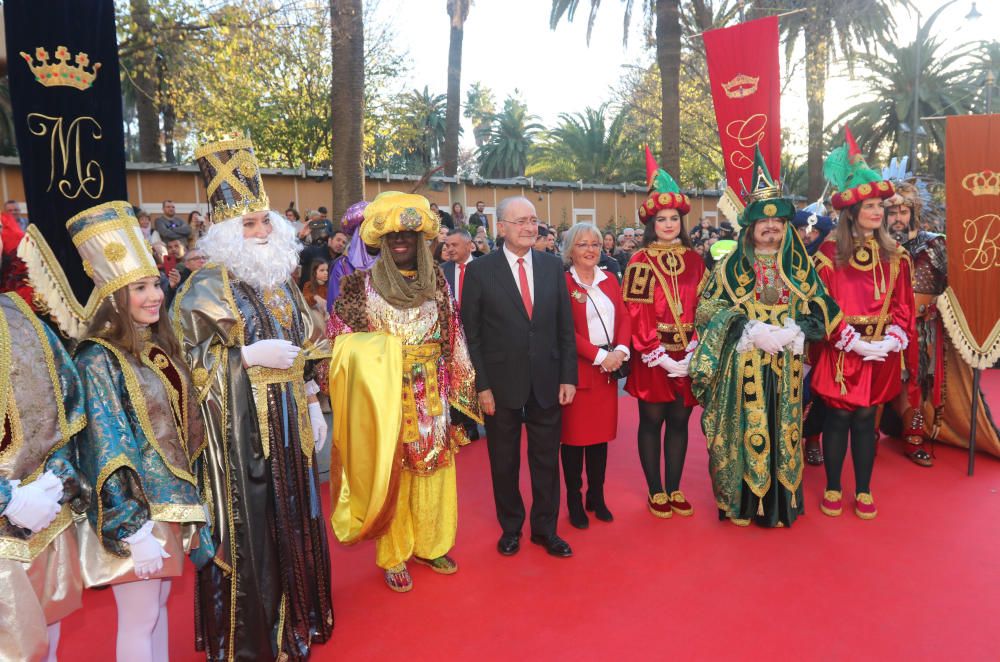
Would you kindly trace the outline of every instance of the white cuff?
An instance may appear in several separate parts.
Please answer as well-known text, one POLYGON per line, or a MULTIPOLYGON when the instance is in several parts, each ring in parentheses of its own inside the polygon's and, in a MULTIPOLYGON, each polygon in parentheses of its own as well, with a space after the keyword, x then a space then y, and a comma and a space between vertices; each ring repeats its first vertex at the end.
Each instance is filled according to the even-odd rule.
POLYGON ((153 520, 146 520, 148 521, 133 534, 123 539, 123 542, 133 545, 144 539, 150 535, 154 525, 153 520))
POLYGON ((315 380, 310 380, 305 383, 305 392, 307 396, 312 396, 316 395, 321 391, 315 380))
POLYGON ((601 365, 606 357, 608 356, 609 352, 602 348, 598 348, 597 353, 592 365, 597 366, 601 365))
POLYGON ((666 353, 662 346, 659 346, 649 353, 643 353, 641 356, 641 360, 645 365, 650 366, 656 363, 661 358, 666 355, 666 353))
POLYGON ((897 340, 900 346, 898 351, 902 351, 907 349, 909 342, 908 336, 899 325, 892 324, 887 327, 884 335, 887 337, 891 336, 897 340))
POLYGON ((860 335, 853 326, 846 323, 841 333, 839 339, 835 344, 835 348, 841 351, 848 352, 852 351, 856 344, 861 339, 860 335))
POLYGON ((622 345, 617 345, 613 350, 622 351, 628 361, 631 357, 631 355, 629 347, 622 345))
POLYGON ((692 352, 697 348, 698 344, 698 339, 692 339, 688 344, 686 348, 686 353, 690 354, 692 352))

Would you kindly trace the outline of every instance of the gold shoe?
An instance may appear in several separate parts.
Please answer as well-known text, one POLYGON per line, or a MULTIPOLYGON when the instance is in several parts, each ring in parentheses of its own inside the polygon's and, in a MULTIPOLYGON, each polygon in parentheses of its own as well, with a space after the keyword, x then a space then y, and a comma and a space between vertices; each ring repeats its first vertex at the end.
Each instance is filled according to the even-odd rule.
POLYGON ((866 520, 876 519, 878 512, 873 500, 871 493, 856 493, 855 514, 860 518, 866 520))
POLYGON ((838 490, 825 490, 823 498, 820 504, 821 511, 825 514, 831 517, 836 517, 842 515, 842 492, 838 490))
POLYGON ((751 519, 730 518, 730 522, 739 527, 748 527, 751 523, 751 519))
POLYGON ((647 505, 649 510, 655 517, 667 519, 672 517, 672 509, 668 495, 664 492, 660 492, 653 495, 648 496, 647 501, 647 505))
POLYGON ((688 502, 680 490, 676 490, 670 494, 670 504, 672 511, 681 516, 688 517, 693 515, 694 510, 692 505, 688 502))

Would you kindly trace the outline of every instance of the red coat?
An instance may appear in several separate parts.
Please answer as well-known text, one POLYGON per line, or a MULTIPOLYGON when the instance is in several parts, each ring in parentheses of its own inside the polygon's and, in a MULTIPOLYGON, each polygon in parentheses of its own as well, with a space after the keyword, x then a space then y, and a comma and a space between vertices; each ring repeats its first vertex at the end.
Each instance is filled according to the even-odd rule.
POLYGON ((683 360, 687 352, 687 346, 696 336, 694 321, 701 290, 708 275, 703 259, 694 251, 678 245, 663 249, 654 244, 635 252, 623 277, 623 297, 630 314, 632 325, 632 369, 625 386, 626 391, 639 399, 650 402, 669 402, 682 397, 686 407, 696 405, 689 378, 670 378, 662 367, 649 368, 642 363, 641 356, 663 346, 674 360, 683 360), (673 299, 679 303, 681 329, 677 330, 677 321, 668 305, 664 287, 668 288, 673 299), (676 286, 671 272, 676 276, 676 286), (671 268, 671 259, 676 260, 671 268))
MULTIPOLYGON (((573 403, 563 408, 562 423, 562 442, 569 445, 588 445, 610 441, 617 436, 617 417, 618 383, 592 363, 604 344, 596 345, 591 342, 587 319, 587 309, 592 307, 582 288, 568 271, 566 277, 569 292, 576 339, 578 379, 577 390, 573 403)), ((617 279, 604 273, 607 277, 598 284, 598 288, 611 300, 615 307, 614 328, 607 328, 614 346, 621 345, 628 346, 630 342, 631 328, 629 313, 623 301, 617 279)))
MULTIPOLYGON (((909 346, 916 342, 914 298, 911 281, 910 258, 904 253, 880 259, 874 269, 853 259, 847 264, 836 264, 836 242, 824 242, 815 256, 817 270, 830 295, 840 307, 844 317, 840 329, 851 325, 866 341, 881 340, 891 325, 895 334, 903 336, 903 346, 909 346), (881 318, 882 335, 876 335, 881 318), (880 289, 879 297, 874 296, 876 286, 880 289)), ((853 409, 882 404, 895 398, 901 390, 901 371, 905 361, 906 351, 890 353, 885 361, 863 361, 863 357, 852 351, 844 352, 835 347, 842 337, 840 331, 820 342, 814 354, 811 388, 830 405, 842 409, 853 409)))

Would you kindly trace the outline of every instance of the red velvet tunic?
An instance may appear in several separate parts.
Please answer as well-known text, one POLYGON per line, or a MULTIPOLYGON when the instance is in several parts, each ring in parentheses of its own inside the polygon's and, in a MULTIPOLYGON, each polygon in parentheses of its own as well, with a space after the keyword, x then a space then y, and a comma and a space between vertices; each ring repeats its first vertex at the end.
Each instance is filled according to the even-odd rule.
POLYGON ((647 402, 669 402, 681 397, 686 407, 696 405, 689 378, 670 378, 665 370, 658 366, 650 368, 643 364, 641 356, 662 346, 673 360, 683 360, 687 352, 687 346, 696 335, 694 325, 696 310, 701 290, 708 275, 703 259, 694 251, 677 244, 668 246, 655 243, 636 252, 630 261, 623 278, 623 296, 631 318, 632 334, 632 368, 624 389, 630 394, 647 402), (676 319, 668 303, 667 290, 671 299, 676 302, 680 320, 676 319))
MULTIPOLYGON (((570 297, 576 340, 578 376, 577 390, 573 402, 562 410, 562 443, 577 446, 589 445, 607 442, 617 437, 618 392, 618 382, 600 371, 600 367, 592 364, 601 348, 591 342, 587 319, 588 299, 583 294, 583 289, 568 272, 566 278, 570 297)), ((607 328, 613 346, 630 344, 631 327, 629 314, 622 300, 620 288, 617 279, 609 275, 596 286, 611 300, 615 307, 614 328, 607 328)))
POLYGON ((901 390, 901 371, 905 361, 905 347, 916 342, 914 301, 908 256, 901 254, 872 263, 870 244, 858 249, 848 264, 836 264, 836 242, 824 242, 815 256, 817 270, 830 295, 839 305, 844 316, 840 331, 820 342, 814 353, 811 388, 830 405, 842 409, 853 409, 882 404, 893 399, 901 390), (837 350, 837 345, 845 336, 841 332, 845 325, 852 326, 865 341, 880 341, 891 327, 897 327, 904 337, 904 351, 890 353, 885 361, 863 361, 863 357, 855 352, 837 350), (880 290, 876 298, 876 286, 880 290))

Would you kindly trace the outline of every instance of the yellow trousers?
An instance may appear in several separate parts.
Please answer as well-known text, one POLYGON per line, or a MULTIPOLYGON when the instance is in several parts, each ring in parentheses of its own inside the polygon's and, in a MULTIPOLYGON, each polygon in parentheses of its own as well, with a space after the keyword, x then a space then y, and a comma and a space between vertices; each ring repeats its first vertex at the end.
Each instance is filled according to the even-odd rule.
POLYGON ((444 555, 454 546, 457 528, 457 494, 455 460, 453 456, 449 465, 427 476, 417 475, 404 470, 401 475, 397 505, 395 515, 387 533, 376 539, 376 564, 383 569, 389 569, 407 561, 413 555, 432 560, 444 555))

